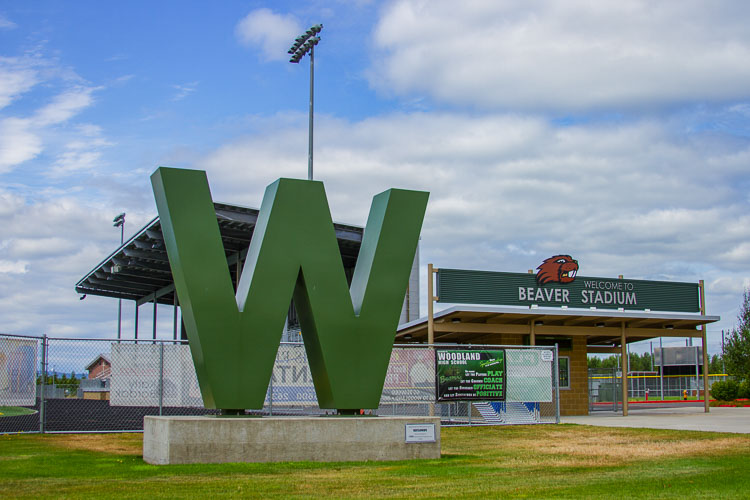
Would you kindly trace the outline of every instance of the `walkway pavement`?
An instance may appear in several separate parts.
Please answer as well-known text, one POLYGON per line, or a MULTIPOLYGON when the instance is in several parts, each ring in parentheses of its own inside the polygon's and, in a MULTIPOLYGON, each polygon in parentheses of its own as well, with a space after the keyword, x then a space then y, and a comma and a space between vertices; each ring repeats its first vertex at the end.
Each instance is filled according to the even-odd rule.
POLYGON ((611 427, 625 427, 725 432, 738 433, 750 433, 750 407, 734 408, 716 407, 710 408, 710 413, 705 413, 702 407, 684 407, 682 408, 663 408, 633 411, 626 417, 610 412, 596 412, 586 416, 571 416, 561 417, 561 423, 611 427))

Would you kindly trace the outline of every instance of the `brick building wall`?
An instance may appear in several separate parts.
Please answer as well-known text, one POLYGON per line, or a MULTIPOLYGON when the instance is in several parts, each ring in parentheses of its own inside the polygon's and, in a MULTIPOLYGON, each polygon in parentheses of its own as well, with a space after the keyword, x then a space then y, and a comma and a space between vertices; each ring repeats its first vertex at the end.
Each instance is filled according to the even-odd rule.
POLYGON ((94 366, 90 367, 88 378, 93 379, 109 376, 111 368, 110 363, 104 359, 100 358, 94 366))
POLYGON ((560 350, 560 357, 565 356, 569 357, 570 369, 570 389, 560 389, 560 409, 561 415, 587 415, 589 406, 588 389, 587 347, 585 336, 574 336, 572 339, 572 350, 560 350))

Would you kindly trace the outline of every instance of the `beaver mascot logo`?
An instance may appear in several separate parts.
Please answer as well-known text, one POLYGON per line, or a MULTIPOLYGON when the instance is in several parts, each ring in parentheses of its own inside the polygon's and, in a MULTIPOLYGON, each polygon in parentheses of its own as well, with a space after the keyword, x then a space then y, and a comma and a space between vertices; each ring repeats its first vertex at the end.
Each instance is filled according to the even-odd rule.
POLYGON ((568 255, 557 255, 544 260, 537 269, 536 280, 539 285, 543 285, 550 282, 569 283, 574 281, 579 267, 578 262, 568 255))

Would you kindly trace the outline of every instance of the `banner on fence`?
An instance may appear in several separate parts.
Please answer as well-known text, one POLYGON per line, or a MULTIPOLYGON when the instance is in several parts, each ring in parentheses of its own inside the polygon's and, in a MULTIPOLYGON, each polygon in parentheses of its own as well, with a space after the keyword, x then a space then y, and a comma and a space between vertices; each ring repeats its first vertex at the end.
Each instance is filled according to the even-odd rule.
POLYGON ((304 344, 280 344, 266 398, 266 404, 304 406, 317 405, 317 399, 305 351, 304 344))
POLYGON ((552 364, 553 352, 549 350, 531 349, 506 349, 507 373, 507 402, 551 402, 553 397, 552 364))
MULTIPOLYGON (((434 354, 428 349, 415 349, 393 348, 380 402, 384 403, 425 402, 434 401, 434 354)), ((266 400, 267 404, 302 406, 317 406, 317 399, 304 347, 300 344, 280 344, 266 400)))
POLYGON ((163 406, 203 407, 203 404, 189 347, 185 345, 163 345, 163 360, 160 360, 162 346, 158 344, 122 344, 113 343, 111 350, 110 404, 114 406, 158 406, 161 388, 163 406))
POLYGON ((505 349, 437 349, 436 354, 436 363, 437 401, 506 401, 506 372, 505 349))
POLYGON ((35 404, 36 394, 36 382, 37 372, 36 368, 37 350, 37 339, 31 340, 8 338, 3 338, 0 342, 0 405, 7 406, 30 406, 35 404))
POLYGON ((430 402, 435 400, 434 355, 433 350, 422 348, 418 349, 410 348, 393 348, 381 398, 380 403, 430 402))

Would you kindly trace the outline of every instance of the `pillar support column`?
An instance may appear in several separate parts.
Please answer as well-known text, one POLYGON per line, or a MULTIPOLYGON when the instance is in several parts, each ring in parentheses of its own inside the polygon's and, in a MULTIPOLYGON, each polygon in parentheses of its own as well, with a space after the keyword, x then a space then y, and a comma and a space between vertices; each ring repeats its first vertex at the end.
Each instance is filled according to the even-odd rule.
POLYGON ((427 277, 427 298, 428 316, 427 320, 428 338, 427 336, 428 345, 432 346, 434 343, 434 302, 439 298, 434 295, 434 279, 433 275, 439 270, 433 267, 433 264, 429 263, 427 267, 428 276, 427 277))
POLYGON ((622 390, 623 412, 623 416, 628 416, 628 365, 629 363, 627 351, 627 347, 625 329, 625 322, 621 320, 621 350, 622 390))
MULTIPOLYGON (((708 365, 707 340, 707 335, 706 324, 701 325, 703 358, 703 377, 704 399, 704 412, 709 413, 709 396, 708 373, 708 365)), ((701 315, 705 316, 706 312, 705 301, 705 295, 704 280, 699 281, 701 315)))

